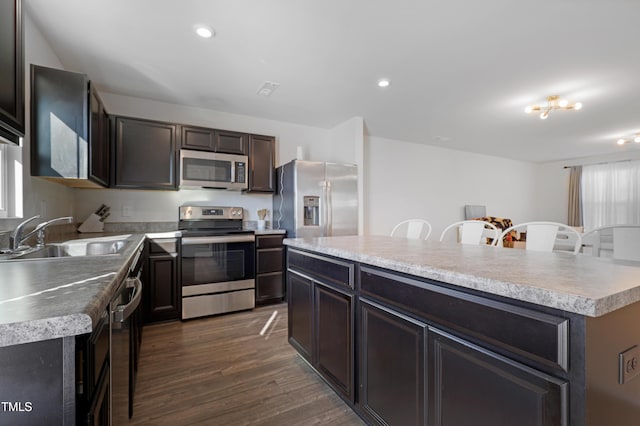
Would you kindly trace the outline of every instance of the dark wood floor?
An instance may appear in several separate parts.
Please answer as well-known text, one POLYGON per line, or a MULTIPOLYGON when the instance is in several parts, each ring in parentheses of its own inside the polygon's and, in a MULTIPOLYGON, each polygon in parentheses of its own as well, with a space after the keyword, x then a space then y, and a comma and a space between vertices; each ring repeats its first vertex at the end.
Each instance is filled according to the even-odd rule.
POLYGON ((299 357, 287 341, 287 305, 280 304, 244 312, 200 319, 147 326, 144 330, 134 409, 133 424, 164 425, 359 425, 364 424, 351 410, 299 357), (261 337, 260 332, 274 311, 278 312, 273 324, 261 337))

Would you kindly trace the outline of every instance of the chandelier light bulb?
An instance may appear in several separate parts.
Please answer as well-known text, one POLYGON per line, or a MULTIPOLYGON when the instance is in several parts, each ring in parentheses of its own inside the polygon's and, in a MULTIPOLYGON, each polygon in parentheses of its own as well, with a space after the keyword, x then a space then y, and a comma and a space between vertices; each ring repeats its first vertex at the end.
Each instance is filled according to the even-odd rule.
POLYGON ((549 114, 548 111, 544 111, 539 115, 540 119, 547 119, 549 114))
POLYGON ((528 114, 532 112, 533 111, 533 107, 531 106, 527 106, 524 110, 524 112, 528 114))
POLYGON ((625 139, 621 139, 623 138, 617 140, 617 142, 618 145, 621 145, 625 144, 626 140, 625 142, 625 139))
POLYGON ((568 100, 564 99, 560 99, 558 102, 558 106, 563 107, 561 108, 565 108, 567 107, 569 103, 568 100))
POLYGON ((575 102, 574 108, 575 110, 579 110, 582 109, 582 103, 578 102, 576 104, 575 102))
POLYGON ((635 144, 636 143, 640 143, 640 136, 636 136, 634 139, 635 144))

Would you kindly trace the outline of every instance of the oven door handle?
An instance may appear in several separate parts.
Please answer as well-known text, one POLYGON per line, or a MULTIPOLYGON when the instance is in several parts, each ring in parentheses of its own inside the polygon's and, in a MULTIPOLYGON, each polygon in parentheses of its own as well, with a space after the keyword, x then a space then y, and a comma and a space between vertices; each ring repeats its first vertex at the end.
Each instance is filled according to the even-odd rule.
POLYGON ((247 235, 229 235, 221 236, 199 237, 182 237, 182 245, 212 244, 213 243, 224 243, 247 242, 255 242, 255 237, 252 233, 247 235))

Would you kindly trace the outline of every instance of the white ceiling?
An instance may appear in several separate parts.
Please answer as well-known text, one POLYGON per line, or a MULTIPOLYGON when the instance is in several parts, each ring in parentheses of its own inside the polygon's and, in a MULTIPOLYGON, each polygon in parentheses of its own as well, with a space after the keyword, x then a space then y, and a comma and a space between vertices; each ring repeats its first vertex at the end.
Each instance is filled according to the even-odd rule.
POLYGON ((536 162, 567 159, 640 149, 640 144, 615 145, 616 138, 640 131, 640 0, 254 0, 23 0, 28 14, 33 18, 67 69, 86 73, 103 91, 330 129, 354 116, 363 116, 369 135, 536 162), (528 103, 539 103, 554 93, 584 104, 582 111, 555 111, 545 121, 522 112, 528 103), (194 24, 205 23, 216 29, 216 37, 207 40, 194 36, 194 24), (265 80, 282 84, 269 98, 255 94, 265 80), (375 83, 382 76, 392 79, 391 87, 382 90, 375 83))

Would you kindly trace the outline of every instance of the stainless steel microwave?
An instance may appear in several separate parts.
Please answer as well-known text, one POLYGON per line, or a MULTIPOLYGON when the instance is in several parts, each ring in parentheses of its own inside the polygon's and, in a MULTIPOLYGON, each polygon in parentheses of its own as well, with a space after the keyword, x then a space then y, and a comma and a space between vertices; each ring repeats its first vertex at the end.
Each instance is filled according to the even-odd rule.
POLYGON ((180 188, 208 188, 234 190, 242 190, 248 188, 247 170, 248 166, 248 156, 189 150, 180 149, 180 188))

